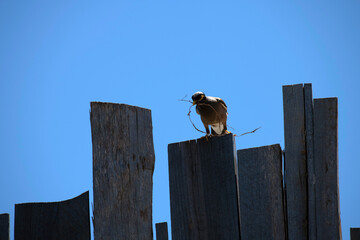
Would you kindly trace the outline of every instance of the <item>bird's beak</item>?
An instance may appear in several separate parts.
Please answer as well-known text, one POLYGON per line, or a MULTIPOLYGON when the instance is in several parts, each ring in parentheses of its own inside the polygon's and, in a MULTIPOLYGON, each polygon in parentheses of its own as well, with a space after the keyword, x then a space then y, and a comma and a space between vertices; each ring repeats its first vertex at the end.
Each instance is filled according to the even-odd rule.
POLYGON ((193 101, 192 105, 195 105, 196 103, 196 101, 193 101))

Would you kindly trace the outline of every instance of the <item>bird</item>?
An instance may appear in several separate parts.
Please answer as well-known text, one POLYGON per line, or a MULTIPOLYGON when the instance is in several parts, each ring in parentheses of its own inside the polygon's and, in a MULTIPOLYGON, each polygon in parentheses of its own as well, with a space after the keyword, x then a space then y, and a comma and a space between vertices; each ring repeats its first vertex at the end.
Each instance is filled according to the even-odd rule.
POLYGON ((203 92, 199 91, 192 94, 193 105, 196 105, 196 111, 200 116, 202 122, 206 130, 206 137, 210 135, 209 124, 211 127, 211 135, 220 135, 230 133, 227 129, 227 106, 221 98, 218 97, 206 96, 203 92))

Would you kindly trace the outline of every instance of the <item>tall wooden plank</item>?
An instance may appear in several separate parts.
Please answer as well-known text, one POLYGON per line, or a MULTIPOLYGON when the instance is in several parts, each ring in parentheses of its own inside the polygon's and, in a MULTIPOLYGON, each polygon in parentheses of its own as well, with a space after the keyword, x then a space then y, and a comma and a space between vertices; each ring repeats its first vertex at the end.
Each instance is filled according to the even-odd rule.
POLYGON ((9 218, 9 214, 5 213, 6 214, 0 214, 0 240, 10 240, 10 229, 9 218))
POLYGON ((314 99, 314 154, 316 181, 316 203, 317 239, 325 239, 329 240, 342 238, 341 230, 339 194, 338 155, 338 103, 337 98, 328 98, 324 99, 314 99))
POLYGON ((167 222, 161 222, 163 223, 158 223, 154 226, 156 226, 156 240, 168 240, 168 231, 167 222))
POLYGON ((147 109, 121 104, 91 102, 91 124, 93 151, 93 179, 94 201, 94 240, 107 239, 134 239, 138 240, 153 239, 152 226, 152 199, 153 175, 155 160, 153 141, 151 111, 147 109))
POLYGON ((90 240, 90 225, 89 202, 89 192, 86 192, 77 197, 66 201, 59 202, 39 203, 31 203, 15 204, 15 219, 14 234, 15 240, 77 240, 90 240))
POLYGON ((360 240, 360 228, 350 228, 350 240, 360 240))
POLYGON ((270 240, 285 240, 285 224, 283 198, 282 169, 282 152, 279 144, 262 147, 238 150, 237 152, 238 160, 239 184, 240 199, 241 231, 241 240, 247 240, 259 239, 270 240))
POLYGON ((198 240, 217 240, 240 239, 240 230, 238 200, 237 173, 235 151, 235 142, 232 134, 226 134, 228 135, 212 137, 207 140, 203 138, 195 140, 171 144, 168 146, 169 164, 170 196, 172 229, 172 240, 186 239, 198 240))
POLYGON ((285 181, 287 208, 287 216, 288 238, 290 240, 306 240, 308 236, 307 225, 307 175, 306 158, 305 135, 304 99, 303 86, 302 84, 295 85, 283 86, 284 125, 285 145, 285 158, 284 162, 285 174, 285 181))
POLYGON ((304 84, 305 113, 306 145, 307 160, 308 186, 308 230, 309 240, 316 240, 316 203, 315 198, 316 178, 315 174, 314 151, 314 137, 313 114, 313 107, 312 88, 312 84, 304 84))
POLYGON ((199 154, 196 140, 171 144, 168 147, 168 158, 170 193, 171 221, 171 232, 173 240, 190 239, 208 239, 205 208, 204 201, 204 192, 201 179, 202 177, 199 154))

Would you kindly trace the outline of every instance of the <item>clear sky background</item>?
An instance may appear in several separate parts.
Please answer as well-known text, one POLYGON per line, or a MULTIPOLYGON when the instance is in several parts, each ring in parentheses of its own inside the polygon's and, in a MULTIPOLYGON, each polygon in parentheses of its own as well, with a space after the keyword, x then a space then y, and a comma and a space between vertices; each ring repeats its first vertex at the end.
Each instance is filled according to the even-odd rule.
MULTIPOLYGON (((170 221, 167 151, 167 144, 201 137, 188 120, 188 103, 177 101, 187 95, 189 99, 195 91, 202 90, 208 95, 222 97, 228 105, 229 117, 228 123, 235 133, 250 131, 259 126, 263 127, 257 133, 237 138, 237 149, 280 143, 284 148, 282 85, 312 82, 314 98, 339 97, 339 160, 340 198, 343 239, 349 239, 349 227, 360 227, 360 161, 358 152, 360 131, 359 95, 360 77, 360 1, 259 1, 253 2, 219 1, 124 1, 96 3, 92 1, 41 1, 19 2, 2 0, 0 4, 0 205, 0 213, 9 212, 14 223, 14 203, 66 200, 89 190, 92 199, 92 149, 89 113, 91 101, 104 101, 141 106, 152 110, 154 143, 156 158, 153 195, 153 223, 170 221)), ((192 118, 198 126, 202 126, 193 110, 192 118)))

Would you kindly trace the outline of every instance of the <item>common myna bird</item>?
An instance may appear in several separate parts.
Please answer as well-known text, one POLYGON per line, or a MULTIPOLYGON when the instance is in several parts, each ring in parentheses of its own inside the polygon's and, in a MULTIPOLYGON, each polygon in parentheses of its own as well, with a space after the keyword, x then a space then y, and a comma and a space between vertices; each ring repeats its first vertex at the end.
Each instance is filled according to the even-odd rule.
POLYGON ((203 123, 206 130, 206 136, 210 134, 209 125, 211 125, 211 135, 218 135, 228 133, 227 128, 227 106, 224 101, 220 98, 216 97, 207 96, 202 92, 197 92, 192 95, 193 105, 196 105, 196 112, 200 115, 202 123, 203 123))

